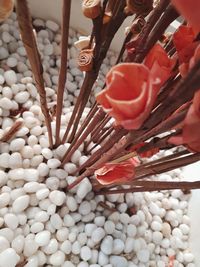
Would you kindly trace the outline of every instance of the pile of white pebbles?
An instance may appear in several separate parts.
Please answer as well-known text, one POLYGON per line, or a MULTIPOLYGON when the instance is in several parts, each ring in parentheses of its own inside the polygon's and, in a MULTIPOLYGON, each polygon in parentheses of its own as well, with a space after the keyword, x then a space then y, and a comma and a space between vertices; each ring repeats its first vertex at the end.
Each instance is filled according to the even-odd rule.
MULTIPOLYGON (((74 189, 66 193, 60 190, 75 180, 71 173, 88 158, 83 153, 83 144, 73 155, 70 163, 65 164, 64 169, 60 168, 60 160, 70 144, 61 145, 52 152, 48 147, 47 133, 39 103, 39 97, 33 81, 29 63, 19 34, 15 12, 0 26, 0 64, 0 139, 16 120, 10 116, 10 111, 23 107, 27 109, 18 120, 23 120, 23 126, 9 143, 0 142, 0 267, 24 266, 29 267, 45 266, 78 267, 164 267, 168 266, 170 257, 175 256, 174 267, 194 267, 194 258, 188 249, 188 241, 190 230, 190 220, 187 215, 189 195, 179 190, 160 192, 111 195, 107 197, 94 195, 90 181, 87 177, 74 189), (101 206, 102 201, 117 211, 111 211, 101 206)), ((60 62, 60 44, 61 36, 59 26, 55 22, 36 19, 32 22, 36 28, 38 45, 42 56, 49 107, 54 107, 56 103, 56 92, 60 62)), ((67 86, 64 96, 64 103, 61 135, 63 134, 70 117, 73 104, 76 100, 84 76, 77 67, 76 60, 77 52, 73 45, 80 35, 70 28, 69 68, 67 86)), ((113 53, 109 52, 94 90, 99 91, 104 82, 103 77, 114 63, 115 57, 113 53)), ((181 176, 180 169, 158 176, 162 180, 179 180, 181 176)), ((55 121, 51 125, 55 134, 55 121)), ((87 108, 83 116, 87 116, 87 108)))

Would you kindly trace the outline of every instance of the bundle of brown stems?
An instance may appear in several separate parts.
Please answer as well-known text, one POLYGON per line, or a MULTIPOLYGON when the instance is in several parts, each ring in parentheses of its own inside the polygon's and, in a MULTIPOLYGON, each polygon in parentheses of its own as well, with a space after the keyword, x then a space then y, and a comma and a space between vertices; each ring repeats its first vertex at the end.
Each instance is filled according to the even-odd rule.
MULTIPOLYGON (((126 0, 104 0, 101 9, 97 8, 99 13, 92 18, 93 27, 89 49, 91 49, 91 44, 95 43, 93 50, 92 67, 86 72, 82 87, 65 133, 63 139, 60 138, 60 129, 63 99, 65 84, 67 76, 67 54, 71 0, 63 0, 62 30, 61 55, 61 65, 57 95, 56 124, 56 137, 55 144, 52 143, 51 120, 47 106, 43 80, 42 75, 42 65, 32 29, 29 11, 27 5, 26 0, 17 0, 17 13, 23 42, 26 49, 41 100, 41 107, 44 114, 49 136, 50 146, 56 147, 67 141, 71 144, 63 158, 62 167, 68 162, 75 151, 81 144, 85 142, 86 137, 91 133, 91 141, 84 145, 88 146, 92 141, 96 144, 89 150, 88 155, 99 145, 101 145, 76 172, 77 178, 67 189, 71 189, 86 177, 91 177, 96 169, 100 168, 104 163, 122 158, 128 158, 132 156, 128 151, 129 145, 134 145, 149 140, 151 141, 136 151, 143 152, 156 147, 162 149, 168 149, 172 147, 167 142, 168 138, 179 133, 170 131, 174 126, 183 121, 188 111, 189 105, 177 113, 174 113, 180 106, 192 100, 194 94, 200 87, 200 61, 195 65, 184 79, 179 76, 176 68, 173 75, 162 87, 152 111, 140 129, 129 131, 119 126, 114 126, 111 122, 111 118, 95 103, 79 129, 78 128, 82 114, 91 94, 93 86, 97 78, 102 63, 106 56, 115 35, 127 16, 133 15, 133 23, 136 23, 139 15, 143 20, 145 25, 137 32, 129 32, 125 39, 116 62, 133 62, 142 63, 147 54, 157 41, 160 40, 167 27, 179 16, 168 0, 160 0, 155 8, 140 14, 130 14, 125 12, 126 0), (126 45, 134 35, 137 35, 137 41, 134 51, 126 56, 124 54, 126 45), (156 136, 163 133, 168 133, 166 137, 160 138, 156 136), (147 15, 146 23, 144 19, 147 15)), ((103 186, 99 184, 93 179, 92 180, 94 190, 99 194, 106 194, 173 189, 175 188, 188 189, 200 188, 200 182, 160 182, 141 180, 144 178, 157 174, 172 170, 200 160, 200 153, 191 153, 186 150, 172 154, 173 155, 143 164, 136 168, 136 175, 133 181, 126 184, 130 187, 123 188, 123 185, 115 184, 109 187, 103 186)), ((166 51, 172 56, 175 51, 171 41, 166 46, 166 51)))

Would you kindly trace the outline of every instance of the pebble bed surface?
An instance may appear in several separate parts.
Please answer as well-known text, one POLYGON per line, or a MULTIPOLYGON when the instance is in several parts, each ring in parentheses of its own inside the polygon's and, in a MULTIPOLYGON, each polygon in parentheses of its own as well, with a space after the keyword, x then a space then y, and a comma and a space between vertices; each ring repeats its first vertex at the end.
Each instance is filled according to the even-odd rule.
MULTIPOLYGON (((73 171, 88 158, 84 154, 84 145, 81 145, 71 158, 71 162, 65 164, 64 169, 60 169, 61 159, 70 144, 61 145, 52 152, 48 147, 48 141, 46 128, 39 104, 39 97, 33 81, 29 63, 19 33, 15 13, 0 26, 0 64, 0 138, 6 133, 15 121, 10 112, 24 106, 27 110, 17 119, 23 121, 23 126, 12 140, 7 143, 0 142, 0 267, 14 267, 26 260, 25 267, 49 266, 74 267, 164 267, 168 266, 170 257, 175 256, 174 267, 195 267, 194 258, 188 247, 188 241, 190 230, 190 220, 187 215, 189 195, 179 190, 148 193, 134 193, 111 195, 106 197, 94 195, 90 181, 87 177, 75 188, 65 194, 58 188, 64 188, 74 181, 73 171), (112 212, 104 208, 99 204, 103 201, 117 210, 112 212)), ((37 40, 43 63, 48 105, 53 109, 56 103, 56 92, 60 63, 60 42, 61 38, 59 26, 55 22, 36 19, 32 21, 37 33, 37 40)), ((62 119, 61 136, 63 135, 83 80, 83 74, 77 67, 76 59, 77 52, 73 45, 80 35, 70 28, 70 38, 68 78, 64 95, 64 103, 62 119)), ((109 52, 95 86, 94 93, 98 92, 104 84, 103 78, 115 61, 115 53, 109 52)), ((176 170, 159 176, 159 180, 179 180, 181 176, 181 170, 176 170)), ((94 99, 92 95, 82 119, 86 117, 90 106, 94 99)), ((55 121, 52 121, 52 128, 55 135, 55 121)))

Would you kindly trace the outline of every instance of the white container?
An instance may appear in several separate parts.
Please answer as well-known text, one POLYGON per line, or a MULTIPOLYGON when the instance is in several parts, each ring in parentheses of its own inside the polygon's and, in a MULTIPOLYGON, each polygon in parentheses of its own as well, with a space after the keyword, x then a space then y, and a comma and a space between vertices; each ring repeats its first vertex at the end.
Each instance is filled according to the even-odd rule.
MULTIPOLYGON (((200 255, 199 251, 200 243, 200 232, 199 228, 200 224, 200 214, 199 210, 200 200, 200 190, 193 190, 191 199, 189 205, 189 215, 191 219, 191 228, 190 247, 196 259, 195 266, 200 267, 200 255)), ((62 10, 62 0, 28 0, 31 9, 31 13, 33 17, 42 18, 46 20, 49 19, 53 20, 59 23, 61 22, 62 10)), ((81 10, 81 4, 82 0, 72 0, 72 6, 70 22, 71 26, 84 34, 89 34, 91 31, 92 25, 91 21, 83 16, 81 10)), ((200 162, 189 166, 185 168, 184 173, 185 180, 196 180, 200 178, 200 162)), ((124 27, 129 26, 130 19, 124 23, 124 25, 114 39, 112 47, 115 51, 119 50, 123 41, 124 33, 124 27)), ((169 31, 174 31, 175 28, 181 24, 178 22, 174 22, 169 29, 169 31)))

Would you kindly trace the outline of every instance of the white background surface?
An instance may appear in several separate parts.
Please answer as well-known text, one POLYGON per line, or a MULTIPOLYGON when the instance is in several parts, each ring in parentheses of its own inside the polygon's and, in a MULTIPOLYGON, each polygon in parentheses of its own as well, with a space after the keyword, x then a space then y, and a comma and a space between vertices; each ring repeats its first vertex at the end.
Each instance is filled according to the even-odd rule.
MULTIPOLYGON (((196 267, 200 267, 200 190, 193 190, 191 199, 189 205, 189 215, 191 219, 191 226, 190 247, 195 256, 196 260, 195 265, 196 267)), ((62 0, 29 0, 29 4, 31 9, 31 12, 34 17, 46 19, 51 19, 55 21, 60 23, 61 19, 62 9, 62 0)), ((89 33, 91 29, 92 25, 91 21, 83 16, 80 10, 81 4, 81 0, 72 0, 71 26, 76 29, 84 33, 87 31, 89 33)), ((184 173, 184 179, 189 181, 200 179, 200 162, 189 166, 185 168, 184 173)), ((121 29, 114 40, 112 47, 116 51, 120 49, 124 35, 123 29, 121 29)), ((130 24, 127 21, 124 26, 130 24)), ((173 24, 175 27, 179 24, 175 23, 173 24)))

